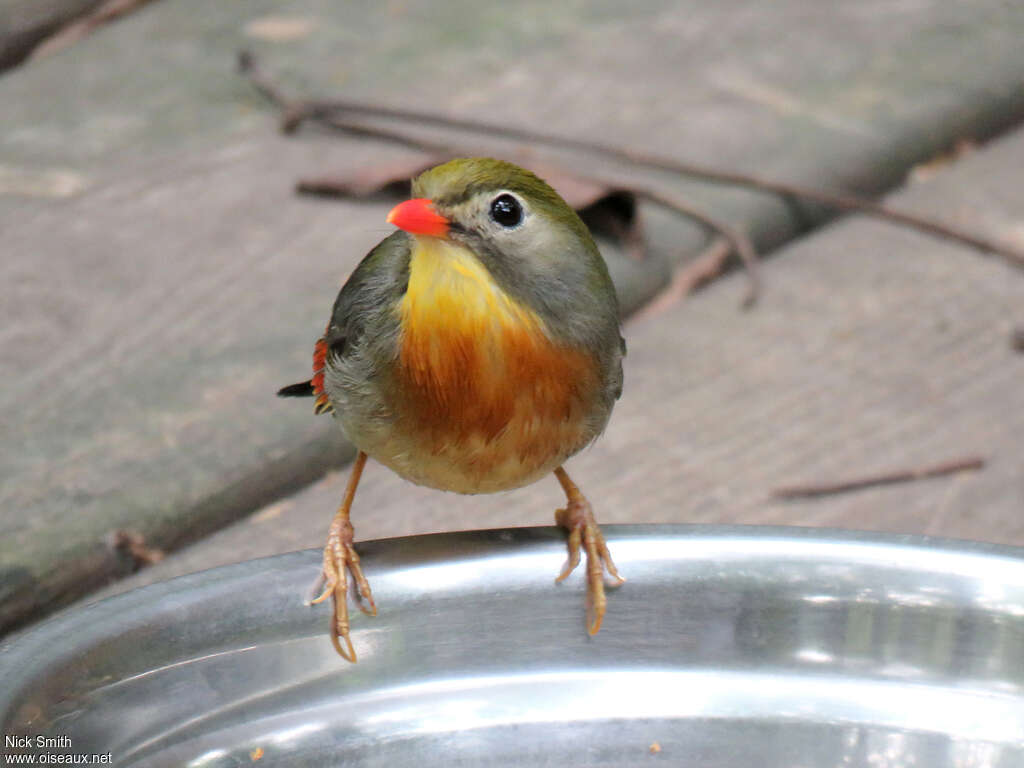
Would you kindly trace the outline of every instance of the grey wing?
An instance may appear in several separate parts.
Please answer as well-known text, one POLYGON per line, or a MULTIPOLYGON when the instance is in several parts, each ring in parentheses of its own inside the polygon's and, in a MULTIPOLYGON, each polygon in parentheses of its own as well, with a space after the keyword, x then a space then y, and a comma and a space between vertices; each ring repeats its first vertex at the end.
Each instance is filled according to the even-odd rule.
POLYGON ((388 312, 407 290, 411 249, 409 236, 400 230, 385 239, 366 255, 354 271, 337 296, 324 337, 330 357, 342 357, 380 317, 383 312, 388 312))
POLYGON ((332 412, 333 408, 325 389, 325 369, 329 361, 336 362, 347 355, 368 329, 380 324, 407 289, 411 249, 409 236, 401 231, 397 231, 381 242, 365 256, 344 285, 336 298, 330 320, 324 334, 317 342, 314 349, 312 379, 282 388, 277 395, 285 397, 314 396, 316 414, 332 412))

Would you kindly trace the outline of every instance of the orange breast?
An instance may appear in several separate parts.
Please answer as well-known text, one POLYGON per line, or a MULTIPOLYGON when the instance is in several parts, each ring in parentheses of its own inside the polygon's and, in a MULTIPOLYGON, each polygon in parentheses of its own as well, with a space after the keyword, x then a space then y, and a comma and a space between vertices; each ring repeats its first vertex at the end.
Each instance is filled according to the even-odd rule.
POLYGON ((443 241, 430 240, 414 252, 409 288, 400 308, 403 327, 396 381, 400 424, 425 454, 445 458, 470 486, 495 470, 510 475, 505 486, 540 471, 549 471, 551 462, 560 462, 594 436, 586 433, 587 414, 598 385, 597 365, 591 355, 555 343, 549 338, 541 318, 503 292, 472 254, 443 241))

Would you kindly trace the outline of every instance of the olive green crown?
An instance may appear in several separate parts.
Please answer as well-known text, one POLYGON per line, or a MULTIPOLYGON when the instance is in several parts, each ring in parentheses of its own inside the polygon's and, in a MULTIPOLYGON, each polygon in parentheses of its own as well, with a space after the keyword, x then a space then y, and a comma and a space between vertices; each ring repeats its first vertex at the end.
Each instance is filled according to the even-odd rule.
POLYGON ((550 185, 533 173, 509 162, 490 158, 457 158, 423 172, 412 183, 413 197, 427 197, 441 206, 455 206, 480 193, 508 190, 519 194, 532 206, 546 214, 552 221, 570 227, 576 235, 590 243, 591 239, 589 231, 572 208, 566 203, 550 185))

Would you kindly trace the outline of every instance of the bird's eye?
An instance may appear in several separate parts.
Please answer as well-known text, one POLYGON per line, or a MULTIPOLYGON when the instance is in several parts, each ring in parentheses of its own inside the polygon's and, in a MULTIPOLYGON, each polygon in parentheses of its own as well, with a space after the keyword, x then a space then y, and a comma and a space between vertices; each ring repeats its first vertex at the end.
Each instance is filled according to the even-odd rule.
POLYGON ((507 193, 499 196, 492 201, 490 208, 490 216, 492 220, 501 225, 509 228, 517 226, 522 221, 523 215, 522 207, 516 198, 512 195, 507 193))

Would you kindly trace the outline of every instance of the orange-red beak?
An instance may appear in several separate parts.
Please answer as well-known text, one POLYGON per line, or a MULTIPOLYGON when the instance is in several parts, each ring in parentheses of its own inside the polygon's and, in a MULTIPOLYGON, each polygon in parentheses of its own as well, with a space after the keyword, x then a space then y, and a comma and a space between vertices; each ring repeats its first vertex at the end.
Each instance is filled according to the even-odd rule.
POLYGON ((387 217, 387 222, 396 226, 412 234, 424 235, 436 237, 443 237, 447 235, 450 224, 449 220, 442 216, 433 208, 431 200, 424 198, 417 198, 403 202, 393 208, 387 217))

